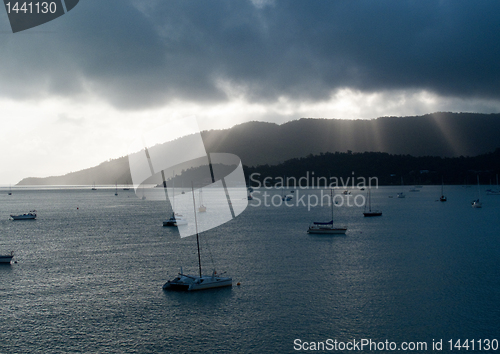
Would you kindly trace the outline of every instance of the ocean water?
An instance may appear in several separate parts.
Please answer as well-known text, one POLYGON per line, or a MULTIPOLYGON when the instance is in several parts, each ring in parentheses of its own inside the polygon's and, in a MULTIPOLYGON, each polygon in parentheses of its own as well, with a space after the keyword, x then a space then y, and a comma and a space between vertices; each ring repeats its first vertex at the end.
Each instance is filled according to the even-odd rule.
MULTIPOLYGON (((167 202, 141 200, 131 191, 121 191, 114 197, 114 189, 15 189, 11 196, 2 191, 0 198, 0 253, 15 252, 15 264, 0 266, 0 353, 293 353, 295 340, 306 342, 367 340, 399 343, 413 341, 426 342, 430 353, 433 341, 443 340, 443 351, 449 351, 447 340, 500 340, 500 196, 488 196, 482 191, 483 209, 472 209, 469 202, 478 195, 475 187, 446 186, 447 203, 437 202, 441 186, 424 186, 419 193, 406 192, 406 199, 394 198, 401 187, 382 187, 372 192, 372 206, 383 211, 383 217, 364 219, 361 207, 334 207, 335 223, 349 227, 346 236, 308 235, 306 231, 310 221, 329 221, 331 212, 328 206, 309 208, 292 200, 293 207, 259 205, 255 199, 241 215, 224 225, 201 234, 203 268, 208 274, 213 266, 233 277, 233 287, 190 293, 162 291, 162 285, 177 274, 182 266, 185 273, 197 273, 196 237, 181 238, 175 228, 162 227, 167 214, 167 202), (9 214, 38 210, 36 221, 10 221, 9 214)), ((321 192, 298 190, 299 195, 321 192)))

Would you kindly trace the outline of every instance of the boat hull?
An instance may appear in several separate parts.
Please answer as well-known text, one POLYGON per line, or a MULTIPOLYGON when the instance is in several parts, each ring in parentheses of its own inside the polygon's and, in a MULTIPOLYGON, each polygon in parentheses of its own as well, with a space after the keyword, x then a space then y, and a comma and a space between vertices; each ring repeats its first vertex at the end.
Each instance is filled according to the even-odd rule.
POLYGON ((363 213, 365 217, 371 217, 378 216, 382 216, 382 212, 365 212, 363 213))
POLYGON ((10 264, 13 257, 13 255, 0 255, 0 264, 10 264))
POLYGON ((211 276, 203 276, 200 278, 199 276, 195 276, 179 274, 174 280, 166 282, 163 286, 163 290, 180 291, 195 291, 202 290, 232 286, 232 278, 225 277, 211 276))
POLYGON ((345 234, 347 230, 347 228, 318 228, 310 227, 307 232, 311 234, 345 234))
POLYGON ((33 214, 29 213, 31 214, 15 215, 10 215, 10 217, 14 220, 32 220, 36 219, 36 214, 33 214))

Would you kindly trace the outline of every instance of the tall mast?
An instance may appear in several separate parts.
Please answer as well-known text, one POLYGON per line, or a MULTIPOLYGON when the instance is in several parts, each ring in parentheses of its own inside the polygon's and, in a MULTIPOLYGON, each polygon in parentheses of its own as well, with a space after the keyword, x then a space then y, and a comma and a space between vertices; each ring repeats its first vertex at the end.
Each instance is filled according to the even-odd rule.
POLYGON ((331 203, 332 207, 331 205, 332 219, 332 229, 333 227, 333 209, 334 211, 333 207, 334 209, 333 204, 334 203, 333 196, 333 189, 331 189, 331 203))
POLYGON ((371 190, 370 186, 368 190, 369 208, 369 212, 371 212, 371 190))
POLYGON ((200 279, 202 278, 201 262, 200 251, 199 240, 199 236, 197 226, 197 222, 196 211, 195 200, 193 184, 192 182, 192 192, 193 202, 195 221, 196 234, 198 254, 199 269, 200 279))

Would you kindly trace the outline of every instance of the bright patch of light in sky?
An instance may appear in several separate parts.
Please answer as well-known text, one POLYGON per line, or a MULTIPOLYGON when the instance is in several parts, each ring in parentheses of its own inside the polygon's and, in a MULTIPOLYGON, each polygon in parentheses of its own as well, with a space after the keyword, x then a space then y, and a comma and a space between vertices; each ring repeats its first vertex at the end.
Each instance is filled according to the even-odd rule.
MULTIPOLYGON (((50 98, 42 100, 21 102, 7 99, 1 99, 4 135, 0 145, 4 152, 1 158, 0 184, 14 184, 26 177, 44 177, 64 174, 95 166, 106 160, 127 155, 129 146, 139 135, 172 121, 192 115, 196 116, 201 130, 222 129, 253 120, 273 122, 280 124, 305 117, 317 118, 368 119, 384 116, 398 116, 419 115, 438 111, 471 112, 500 112, 500 103, 492 100, 478 100, 440 97, 426 91, 392 91, 369 93, 347 89, 340 89, 333 93, 327 101, 296 102, 283 96, 271 103, 253 103, 246 101, 242 95, 235 95, 226 103, 196 104, 191 102, 175 101, 164 107, 137 111, 120 111, 95 97, 77 102, 67 99, 50 98)), ((173 139, 185 135, 180 129, 169 138, 173 139)))

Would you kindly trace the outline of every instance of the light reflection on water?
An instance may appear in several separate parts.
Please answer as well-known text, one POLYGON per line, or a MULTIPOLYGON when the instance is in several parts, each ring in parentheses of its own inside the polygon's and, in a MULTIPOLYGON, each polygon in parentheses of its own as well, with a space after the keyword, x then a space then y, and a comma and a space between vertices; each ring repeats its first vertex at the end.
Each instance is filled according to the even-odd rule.
POLYGON ((0 195, 0 252, 15 251, 16 264, 0 267, 0 290, 2 297, 0 341, 4 352, 180 352, 293 352, 293 340, 297 338, 308 341, 361 339, 401 341, 461 338, 494 338, 500 330, 498 303, 500 299, 499 224, 500 196, 483 196, 483 209, 472 209, 469 202, 477 195, 474 188, 446 187, 448 203, 436 202, 441 186, 425 186, 420 193, 407 193, 406 199, 388 198, 401 188, 384 187, 372 192, 372 205, 384 212, 381 218, 363 218, 361 208, 334 208, 334 220, 350 228, 345 236, 312 236, 305 232, 310 221, 329 221, 330 208, 285 207, 272 208, 248 206, 245 212, 230 222, 202 234, 202 264, 208 273, 214 260, 216 268, 233 277, 234 288, 195 293, 171 293, 162 291, 160 287, 183 267, 184 272, 197 273, 196 241, 194 237, 181 239, 177 230, 160 226, 168 213, 166 203, 139 200, 132 191, 97 190, 17 190, 12 196, 0 195), (37 208, 39 217, 37 221, 15 222, 8 220, 9 213, 23 212, 37 208))

